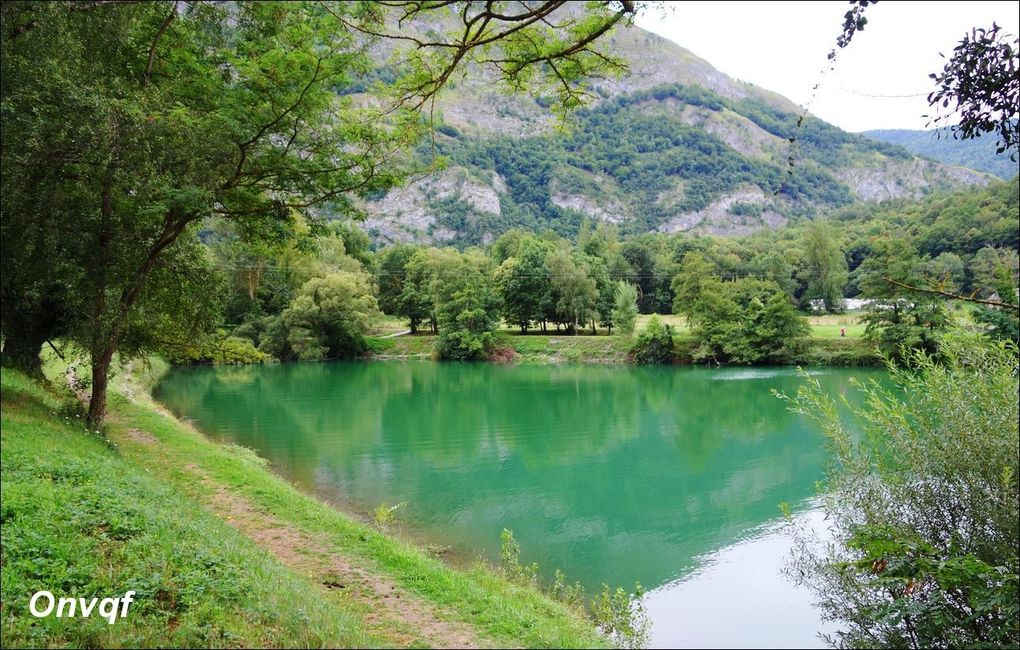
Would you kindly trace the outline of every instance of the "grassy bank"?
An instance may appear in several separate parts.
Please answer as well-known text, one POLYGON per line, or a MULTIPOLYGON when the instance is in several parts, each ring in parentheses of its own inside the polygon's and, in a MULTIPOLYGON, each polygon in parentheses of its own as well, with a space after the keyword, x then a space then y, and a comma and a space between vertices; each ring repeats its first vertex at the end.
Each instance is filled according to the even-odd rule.
POLYGON ((278 647, 451 646, 544 647, 605 645, 584 617, 530 588, 515 585, 488 568, 457 571, 408 543, 389 537, 300 491, 266 469, 263 461, 246 449, 215 444, 162 411, 149 399, 146 385, 154 376, 134 369, 119 377, 105 438, 84 430, 65 398, 15 372, 2 372, 2 609, 3 646, 189 646, 278 647), (107 597, 137 591, 129 616, 113 625, 100 618, 33 618, 26 607, 32 592, 45 589, 59 596, 107 597))
MULTIPOLYGON (((500 346, 513 349, 516 354, 515 362, 523 363, 626 363, 635 338, 629 335, 609 334, 604 329, 592 336, 587 328, 577 335, 555 332, 522 334, 516 329, 502 329, 497 333, 500 346)), ((817 315, 808 317, 811 332, 805 343, 804 350, 790 361, 790 365, 813 366, 825 365, 846 366, 880 365, 882 361, 873 345, 864 338, 865 327, 856 314, 849 313, 838 315, 817 315), (840 337, 841 330, 845 330, 846 337, 840 337)), ((398 335, 390 338, 372 338, 373 356, 382 359, 398 358, 431 359, 436 343, 436 336, 428 333, 398 335)), ((658 316, 663 323, 671 325, 676 331, 676 356, 680 363, 689 362, 693 341, 683 317, 675 315, 658 316)), ((651 319, 651 315, 639 315, 636 328, 640 333, 651 319)), ((399 332, 399 325, 392 318, 388 318, 386 332, 399 332)))

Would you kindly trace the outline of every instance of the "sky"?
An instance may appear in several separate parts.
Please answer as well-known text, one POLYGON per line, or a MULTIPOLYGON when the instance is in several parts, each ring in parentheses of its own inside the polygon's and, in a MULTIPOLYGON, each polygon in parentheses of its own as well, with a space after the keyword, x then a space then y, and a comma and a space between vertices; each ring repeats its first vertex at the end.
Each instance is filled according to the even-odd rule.
POLYGON ((681 45, 728 75, 779 93, 803 106, 810 101, 809 112, 850 132, 874 129, 924 129, 928 120, 921 116, 930 112, 925 96, 935 88, 928 74, 941 71, 945 63, 938 53, 948 54, 972 27, 990 27, 993 20, 1012 35, 1020 34, 1020 1, 992 2, 964 1, 948 2, 884 0, 866 8, 867 25, 847 48, 838 53, 834 70, 828 70, 827 54, 833 47, 850 3, 840 0, 789 2, 667 2, 647 10, 635 20, 637 25, 681 45), (820 80, 821 85, 812 101, 812 89, 820 80))

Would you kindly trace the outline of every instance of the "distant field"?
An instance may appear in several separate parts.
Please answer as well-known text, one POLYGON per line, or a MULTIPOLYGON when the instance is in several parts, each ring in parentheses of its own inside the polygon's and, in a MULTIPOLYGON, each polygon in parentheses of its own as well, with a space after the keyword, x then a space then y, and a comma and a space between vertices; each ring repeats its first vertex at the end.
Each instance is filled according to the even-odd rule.
MULTIPOLYGON (((658 319, 664 324, 671 325, 678 331, 686 331, 688 327, 684 317, 676 314, 664 315, 658 315, 658 319)), ((653 315, 639 314, 637 318, 636 330, 639 331, 643 330, 653 315)))
POLYGON ((407 319, 401 317, 385 315, 378 319, 368 333, 373 336, 381 336, 398 332, 404 331, 408 329, 408 324, 407 319))
MULTIPOLYGON (((839 339, 841 327, 846 329, 846 338, 858 339, 864 337, 865 325, 860 322, 860 312, 848 312, 844 314, 811 315, 807 317, 812 329, 811 337, 815 339, 839 339)), ((543 347, 550 337, 569 336, 550 325, 546 334, 533 329, 526 336, 522 336, 518 328, 503 323, 498 333, 520 352, 535 352, 539 347, 543 347)), ((406 355, 421 355, 430 353, 433 339, 429 334, 420 334, 413 337, 401 336, 393 340, 394 346, 384 352, 385 354, 406 355)), ((407 330, 407 323, 405 319, 392 316, 384 316, 369 333, 373 336, 383 336, 407 330)), ((656 315, 662 323, 673 326, 677 332, 685 332, 689 329, 683 315, 656 315)), ((653 315, 640 314, 637 318, 636 331, 640 332, 646 327, 653 315)), ((579 338, 590 338, 590 328, 583 328, 579 338)), ((598 337, 606 337, 607 331, 603 328, 597 328, 598 337)), ((613 339, 619 339, 614 331, 613 339)))
POLYGON ((846 338, 862 338, 865 331, 865 325, 859 321, 860 312, 848 312, 844 314, 832 314, 809 316, 808 320, 812 328, 812 338, 821 339, 840 338, 840 329, 846 327, 846 338))

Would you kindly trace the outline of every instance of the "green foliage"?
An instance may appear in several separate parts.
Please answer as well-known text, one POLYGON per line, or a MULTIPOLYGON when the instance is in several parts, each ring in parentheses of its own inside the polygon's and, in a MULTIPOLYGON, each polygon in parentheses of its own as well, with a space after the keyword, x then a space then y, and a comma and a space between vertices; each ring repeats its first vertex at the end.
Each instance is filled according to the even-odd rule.
POLYGON ((521 332, 527 332, 532 323, 544 320, 548 306, 553 299, 551 278, 546 256, 552 249, 551 245, 530 234, 522 237, 517 243, 515 252, 504 259, 496 272, 495 283, 501 299, 503 316, 508 322, 521 328, 521 332))
POLYGON ((271 356, 265 352, 256 348, 251 340, 235 336, 228 336, 227 335, 205 337, 196 343, 168 347, 161 353, 165 360, 173 364, 184 365, 203 363, 228 364, 240 364, 263 363, 273 360, 271 356))
POLYGON ((813 381, 799 392, 792 407, 819 420, 828 436, 832 459, 823 498, 828 527, 835 536, 831 544, 820 545, 803 529, 790 574, 813 589, 825 614, 839 622, 841 629, 831 641, 839 647, 1015 647, 1020 640, 1020 591, 1018 548, 1020 541, 1020 490, 1018 460, 1018 357, 1016 347, 972 337, 951 338, 943 345, 939 359, 920 351, 910 354, 910 370, 889 366, 894 389, 874 383, 858 386, 867 405, 853 413, 864 437, 852 433, 841 419, 834 402, 813 381))
POLYGON ((701 252, 693 251, 686 254, 681 263, 679 273, 671 280, 671 286, 675 296, 673 304, 673 311, 691 318, 695 312, 695 307, 703 292, 703 285, 708 282, 715 274, 715 268, 701 252))
POLYGON ((628 335, 634 332, 638 311, 637 304, 637 293, 632 284, 618 280, 614 294, 614 306, 612 312, 612 322, 620 333, 628 335))
POLYGON ((538 565, 534 563, 526 566, 520 564, 520 545, 514 538, 512 531, 503 528, 500 538, 501 542, 500 561, 501 570, 506 577, 515 583, 536 585, 538 578, 538 565))
POLYGON ((596 314, 596 306, 599 295, 595 280, 589 277, 587 264, 583 261, 578 261, 563 247, 547 253, 546 262, 551 278, 550 284, 552 292, 551 297, 556 316, 555 321, 567 324, 569 331, 573 333, 590 318, 594 318, 596 314))
POLYGON ((385 249, 380 253, 378 266, 376 274, 378 303, 381 310, 388 315, 401 316, 408 319, 410 329, 412 333, 417 332, 423 317, 426 315, 414 299, 415 292, 408 285, 408 264, 417 251, 415 247, 408 245, 396 245, 385 249))
POLYGON ((802 298, 802 307, 808 307, 811 300, 820 300, 825 311, 832 313, 842 312, 843 291, 848 279, 846 258, 841 248, 833 225, 828 221, 817 220, 812 222, 805 228, 802 249, 805 255, 805 264, 800 274, 800 279, 807 285, 802 298))
POLYGON ((437 330, 435 303, 432 285, 437 264, 436 259, 440 253, 434 249, 417 250, 404 265, 404 282, 400 298, 401 314, 408 318, 411 323, 420 323, 427 320, 433 332, 437 330))
POLYGON ((805 346, 805 338, 810 335, 811 329, 806 320, 796 309, 789 297, 783 291, 772 291, 762 305, 761 298, 752 299, 747 309, 745 331, 749 347, 753 352, 753 362, 776 363, 785 363, 798 356, 805 346))
POLYGON ((373 512, 373 521, 377 528, 385 532, 389 532, 396 519, 396 512, 407 506, 407 502, 401 502, 391 506, 385 503, 381 503, 373 512))
POLYGON ((1020 78, 1017 73, 1020 66, 1020 39, 1003 31, 994 23, 990 29, 975 28, 960 41, 940 73, 931 75, 938 88, 928 96, 929 103, 938 110, 954 105, 950 112, 935 115, 931 121, 938 123, 947 123, 952 115, 959 114, 959 123, 950 127, 954 136, 969 139, 990 133, 996 135, 996 153, 1009 153, 1011 160, 1016 161, 1020 146, 1020 126, 1017 107, 1020 103, 1020 78))
MULTIPOLYGON (((647 646, 649 640, 650 624, 641 601, 644 591, 639 583, 632 594, 619 587, 612 591, 604 583, 602 592, 590 601, 587 613, 597 628, 617 648, 642 648, 647 646)), ((520 564, 520 547, 510 530, 503 529, 501 536, 501 570, 506 577, 517 584, 538 585, 538 565, 534 563, 526 566, 520 564)), ((567 584, 565 575, 557 568, 549 593, 555 599, 579 610, 584 607, 584 588, 579 582, 572 585, 567 584)))
POLYGON ((550 596, 556 600, 563 603, 569 607, 580 610, 584 608, 584 587, 579 581, 572 584, 567 584, 565 574, 557 568, 554 575, 554 581, 550 588, 550 596))
MULTIPOLYGON (((583 220, 579 213, 553 204, 553 189, 562 194, 623 200, 630 217, 621 227, 630 235, 654 229, 678 213, 701 210, 722 196, 746 185, 757 186, 780 197, 790 214, 811 214, 813 205, 844 206, 852 201, 850 190, 831 170, 845 165, 852 156, 876 152, 903 160, 911 155, 902 149, 843 132, 812 117, 797 129, 797 114, 780 111, 757 99, 727 100, 704 88, 674 84, 614 97, 575 114, 573 128, 567 133, 519 138, 500 135, 483 138, 463 138, 438 140, 435 147, 452 162, 487 178, 495 171, 506 181, 508 192, 501 199, 501 216, 474 214, 472 223, 466 224, 466 209, 435 202, 432 211, 468 229, 458 234, 458 244, 477 244, 485 232, 496 233, 518 227, 537 233, 548 227, 564 238, 577 236, 583 220), (784 140, 798 133, 800 153, 817 164, 800 169, 794 177, 785 172, 786 159, 763 159, 742 155, 702 127, 686 124, 667 102, 676 102, 719 114, 719 119, 727 120, 736 112, 784 140), (682 181, 683 190, 676 204, 664 205, 660 197, 675 190, 682 181), (656 110, 669 105, 670 111, 656 110)), ((755 218, 764 210, 759 204, 739 203, 733 207, 734 214, 755 218)), ((653 311, 642 304, 642 313, 653 311)))
POLYGON ((690 309, 689 318, 695 343, 692 355, 694 361, 720 363, 784 363, 796 358, 803 351, 804 339, 811 332, 806 320, 795 308, 788 295, 772 282, 748 278, 724 282, 714 278, 709 278, 701 284, 699 296, 690 309))
POLYGON ((304 284, 289 307, 282 312, 281 321, 287 332, 287 342, 294 357, 304 360, 355 356, 366 351, 365 334, 372 320, 378 315, 377 304, 367 277, 363 274, 340 271, 320 278, 313 278, 304 284))
MULTIPOLYGON (((79 419, 61 417, 61 400, 19 373, 3 371, 2 474, 3 577, 0 598, 4 604, 4 647, 92 647, 279 646, 364 646, 373 642, 352 610, 322 597, 314 582, 291 571, 225 521, 214 516, 184 490, 155 476, 153 471, 134 462, 129 451, 84 430, 79 419), (113 625, 94 614, 88 618, 35 618, 27 612, 30 596, 41 589, 66 597, 120 596, 129 590, 137 592, 127 614, 113 625)), ((218 448, 219 452, 247 465, 233 450, 218 448)), ((156 465, 183 466, 157 455, 156 465)), ((168 418, 152 413, 152 418, 168 422, 168 418)))
POLYGON ((591 601, 591 615, 600 631, 613 641, 614 645, 621 648, 644 648, 649 643, 650 623, 645 615, 641 600, 644 592, 640 584, 636 585, 634 594, 629 593, 619 587, 612 591, 604 583, 602 592, 591 601))
POLYGON ((673 340, 675 333, 671 325, 663 324, 657 316, 653 316, 640 334, 631 350, 635 362, 639 364, 670 364, 675 362, 675 356, 673 340))
POLYGON ((499 322, 499 300, 493 286, 488 258, 476 253, 461 254, 451 250, 445 250, 436 259, 430 286, 433 296, 439 331, 436 351, 439 358, 449 360, 486 360, 495 345, 495 332, 499 322))
POLYGON ((873 243, 874 251, 856 271, 863 296, 872 299, 862 319, 867 325, 866 336, 877 344, 884 355, 897 359, 909 359, 912 350, 921 349, 933 355, 938 349, 941 332, 949 326, 949 318, 945 303, 940 297, 909 289, 904 286, 921 286, 923 265, 911 245, 900 239, 880 239, 873 243))

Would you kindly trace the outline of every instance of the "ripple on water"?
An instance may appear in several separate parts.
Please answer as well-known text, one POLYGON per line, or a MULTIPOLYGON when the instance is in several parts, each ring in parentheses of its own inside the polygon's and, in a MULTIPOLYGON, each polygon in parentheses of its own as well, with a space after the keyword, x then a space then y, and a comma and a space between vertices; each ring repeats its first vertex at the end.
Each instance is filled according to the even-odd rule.
POLYGON ((754 368, 756 369, 736 370, 726 370, 718 371, 717 375, 711 377, 711 381, 728 381, 749 380, 768 379, 780 377, 803 376, 817 376, 827 374, 827 371, 821 370, 812 370, 804 371, 793 368, 773 369, 766 369, 754 368))

